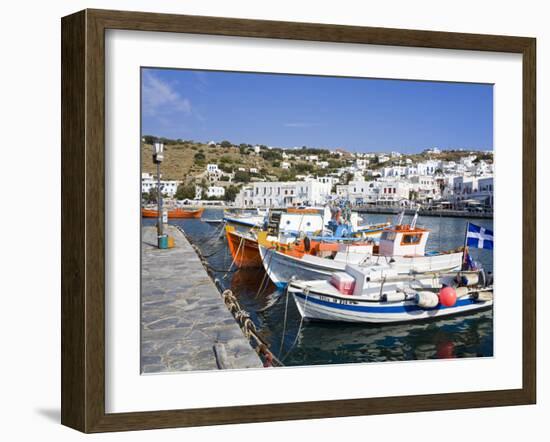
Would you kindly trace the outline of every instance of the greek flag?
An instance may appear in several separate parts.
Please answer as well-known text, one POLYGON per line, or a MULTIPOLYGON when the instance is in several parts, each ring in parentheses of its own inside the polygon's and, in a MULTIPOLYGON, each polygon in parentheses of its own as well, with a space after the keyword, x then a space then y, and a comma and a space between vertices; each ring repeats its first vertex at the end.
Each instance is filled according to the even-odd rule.
POLYGON ((466 238, 466 245, 471 248, 488 249, 492 250, 494 245, 493 231, 480 226, 474 224, 468 223, 466 238))

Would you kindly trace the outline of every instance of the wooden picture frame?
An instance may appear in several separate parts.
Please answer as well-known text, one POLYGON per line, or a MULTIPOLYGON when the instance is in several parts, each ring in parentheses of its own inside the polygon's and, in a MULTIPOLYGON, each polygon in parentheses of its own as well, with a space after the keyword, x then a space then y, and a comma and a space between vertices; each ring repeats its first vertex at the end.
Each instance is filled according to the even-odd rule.
POLYGON ((532 38, 317 24, 99 10, 85 10, 62 18, 62 342, 62 424, 86 432, 98 432, 316 418, 529 404, 536 402, 536 64, 536 41, 532 38), (105 33, 107 29, 150 31, 297 40, 516 53, 523 56, 523 356, 523 386, 517 389, 293 403, 109 414, 105 413, 105 159, 105 33))

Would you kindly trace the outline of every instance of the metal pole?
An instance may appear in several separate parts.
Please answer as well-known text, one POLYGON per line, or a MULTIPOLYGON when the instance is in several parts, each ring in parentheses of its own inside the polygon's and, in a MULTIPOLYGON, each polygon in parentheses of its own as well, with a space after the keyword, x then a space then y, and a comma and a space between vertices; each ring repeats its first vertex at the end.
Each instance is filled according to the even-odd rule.
POLYGON ((464 265, 464 263, 466 255, 467 241, 467 236, 470 222, 468 221, 466 225, 464 242, 463 249, 462 265, 464 265))
POLYGON ((162 206, 162 195, 161 191, 160 170, 160 163, 161 162, 157 161, 157 196, 158 218, 158 226, 157 224, 158 235, 160 238, 163 234, 163 229, 162 206))

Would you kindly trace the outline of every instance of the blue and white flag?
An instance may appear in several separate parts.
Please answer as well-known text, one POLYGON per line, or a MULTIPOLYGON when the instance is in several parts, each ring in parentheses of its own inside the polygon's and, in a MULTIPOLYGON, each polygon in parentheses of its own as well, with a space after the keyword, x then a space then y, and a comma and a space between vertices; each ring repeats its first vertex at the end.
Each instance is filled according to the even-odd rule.
POLYGON ((492 250, 494 246, 493 231, 477 225, 469 223, 466 236, 466 245, 471 248, 488 249, 492 250))

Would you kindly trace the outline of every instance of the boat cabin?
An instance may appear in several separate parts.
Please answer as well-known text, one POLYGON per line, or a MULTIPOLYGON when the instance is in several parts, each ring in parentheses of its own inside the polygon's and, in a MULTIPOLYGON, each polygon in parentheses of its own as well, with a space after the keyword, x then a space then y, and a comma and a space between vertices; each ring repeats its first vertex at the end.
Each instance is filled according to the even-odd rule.
POLYGON ((383 256, 425 256, 426 243, 430 232, 426 229, 416 227, 412 227, 408 225, 398 225, 392 228, 386 229, 382 232, 379 244, 379 254, 383 256))

